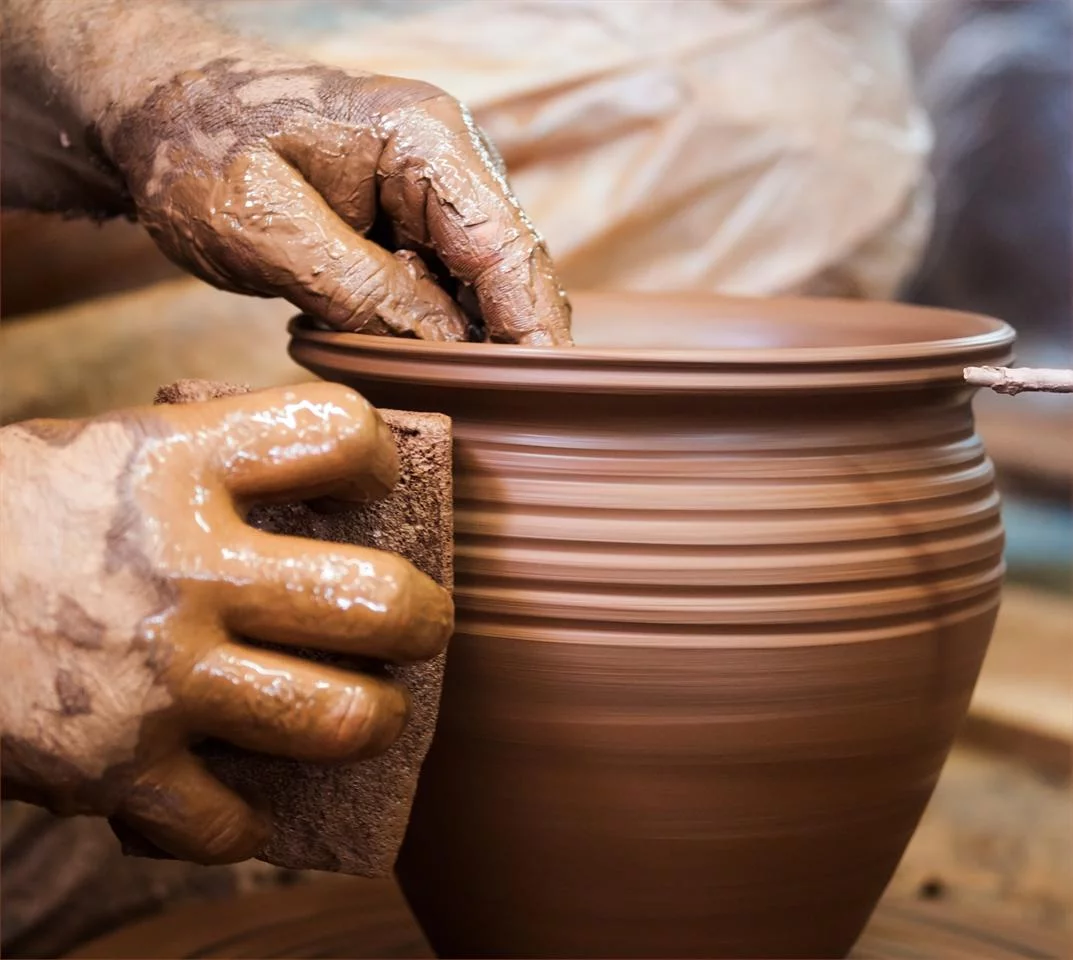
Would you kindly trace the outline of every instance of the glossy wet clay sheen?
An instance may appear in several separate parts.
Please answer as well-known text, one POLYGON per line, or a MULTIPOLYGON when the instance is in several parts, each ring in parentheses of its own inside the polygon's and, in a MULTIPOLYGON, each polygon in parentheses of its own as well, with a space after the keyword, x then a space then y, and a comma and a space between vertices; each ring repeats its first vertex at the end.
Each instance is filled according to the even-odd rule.
POLYGON ((293 325, 292 356, 322 377, 351 384, 376 406, 443 412, 454 420, 457 629, 449 652, 439 725, 425 766, 398 870, 407 895, 437 954, 447 957, 837 957, 850 951, 914 831, 968 704, 995 620, 1003 571, 1003 536, 991 465, 975 433, 964 366, 1008 363, 1014 333, 988 317, 859 302, 734 300, 705 296, 589 294, 575 297, 575 349, 424 342, 325 332, 300 317, 293 325))

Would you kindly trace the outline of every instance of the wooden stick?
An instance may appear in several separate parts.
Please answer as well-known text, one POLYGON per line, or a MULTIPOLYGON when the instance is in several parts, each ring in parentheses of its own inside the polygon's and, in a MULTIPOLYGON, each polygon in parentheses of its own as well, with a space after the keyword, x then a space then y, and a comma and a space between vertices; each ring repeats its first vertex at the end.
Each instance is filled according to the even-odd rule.
POLYGON ((998 393, 1012 395, 1025 391, 1057 393, 1073 393, 1073 370, 1038 368, 1014 368, 985 366, 965 368, 964 373, 965 380, 972 385, 989 388, 998 393))

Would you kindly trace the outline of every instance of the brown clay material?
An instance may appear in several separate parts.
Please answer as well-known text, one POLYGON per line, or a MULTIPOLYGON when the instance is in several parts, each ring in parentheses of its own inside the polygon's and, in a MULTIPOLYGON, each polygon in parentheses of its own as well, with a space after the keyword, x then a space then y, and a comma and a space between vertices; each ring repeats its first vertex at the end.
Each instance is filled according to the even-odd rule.
MULTIPOLYGON (((370 877, 390 875, 404 834, 421 764, 431 741, 438 709, 444 662, 444 654, 416 664, 361 667, 376 670, 406 688, 410 703, 409 721, 398 740, 382 755, 342 766, 307 765, 285 759, 255 756, 221 744, 201 750, 214 774, 242 795, 262 798, 272 812, 273 834, 260 859, 287 868, 340 871, 370 877)), ((366 505, 327 515, 298 504, 260 507, 250 512, 249 523, 266 532, 376 548, 401 555, 444 588, 451 589, 453 574, 451 435, 449 418, 436 414, 378 411, 392 433, 398 452, 400 478, 391 496, 366 505)), ((248 392, 248 387, 187 379, 160 389, 156 402, 184 403, 248 392)), ((308 658, 346 668, 348 660, 315 651, 302 651, 308 658)))
POLYGON ((408 405, 450 414, 455 435, 456 620, 437 734, 425 765, 397 873, 433 948, 444 957, 835 957, 847 954, 886 885, 925 807, 966 710, 995 618, 1003 572, 1003 535, 992 467, 974 430, 964 366, 1008 362, 1014 333, 990 318, 880 304, 595 294, 575 297, 573 350, 419 343, 317 331, 301 318, 292 325, 294 359, 323 376, 352 384, 378 406, 408 405))

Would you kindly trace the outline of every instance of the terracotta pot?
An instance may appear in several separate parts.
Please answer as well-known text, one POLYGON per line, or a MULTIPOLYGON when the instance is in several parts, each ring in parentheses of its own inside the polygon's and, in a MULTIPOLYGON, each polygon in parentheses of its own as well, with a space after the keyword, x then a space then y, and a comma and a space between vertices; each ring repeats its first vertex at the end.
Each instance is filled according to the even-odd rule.
POLYGON ((323 332, 301 319, 292 324, 294 359, 326 378, 350 383, 379 406, 444 412, 455 419, 457 631, 450 650, 438 732, 424 770, 398 873, 435 951, 446 957, 837 957, 849 951, 890 878, 926 804, 969 701, 999 606, 1003 538, 992 468, 975 433, 963 365, 1007 362, 1014 333, 990 318, 898 306, 826 301, 760 301, 630 294, 576 297, 576 349, 556 351, 484 344, 444 345, 323 332))

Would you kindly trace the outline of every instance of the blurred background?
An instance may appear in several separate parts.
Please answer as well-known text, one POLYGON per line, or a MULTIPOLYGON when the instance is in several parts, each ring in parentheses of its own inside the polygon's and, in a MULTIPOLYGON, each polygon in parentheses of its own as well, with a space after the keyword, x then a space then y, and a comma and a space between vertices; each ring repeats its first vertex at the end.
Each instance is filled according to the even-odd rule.
MULTIPOLYGON (((798 294, 898 300, 994 314, 1017 328, 1022 365, 1073 367, 1073 3, 1066 0, 451 0, 216 0, 206 5, 236 26, 326 62, 433 81, 466 102, 505 156, 519 198, 547 238, 568 288, 697 289, 759 295, 798 294)), ((1072 932, 1073 820, 1070 815, 1073 714, 1073 397, 1028 395, 977 398, 978 425, 999 471, 1009 535, 1010 587, 969 720, 923 823, 892 885, 892 894, 980 908, 1067 936, 1072 932)), ((264 386, 309 379, 285 354, 288 305, 220 293, 180 274, 133 223, 98 224, 6 213, 0 222, 0 349, 4 388, 0 408, 4 423, 33 416, 76 416, 149 401, 158 385, 182 377, 218 378, 264 386)), ((89 837, 27 813, 25 822, 4 821, 5 888, 14 882, 11 839, 50 832, 58 884, 48 904, 4 896, 4 955, 52 955, 176 898, 295 878, 255 866, 239 871, 121 865, 109 835, 89 837), (114 880, 106 897, 94 880, 104 862, 114 880)), ((40 875, 41 862, 24 858, 26 875, 40 875)))

